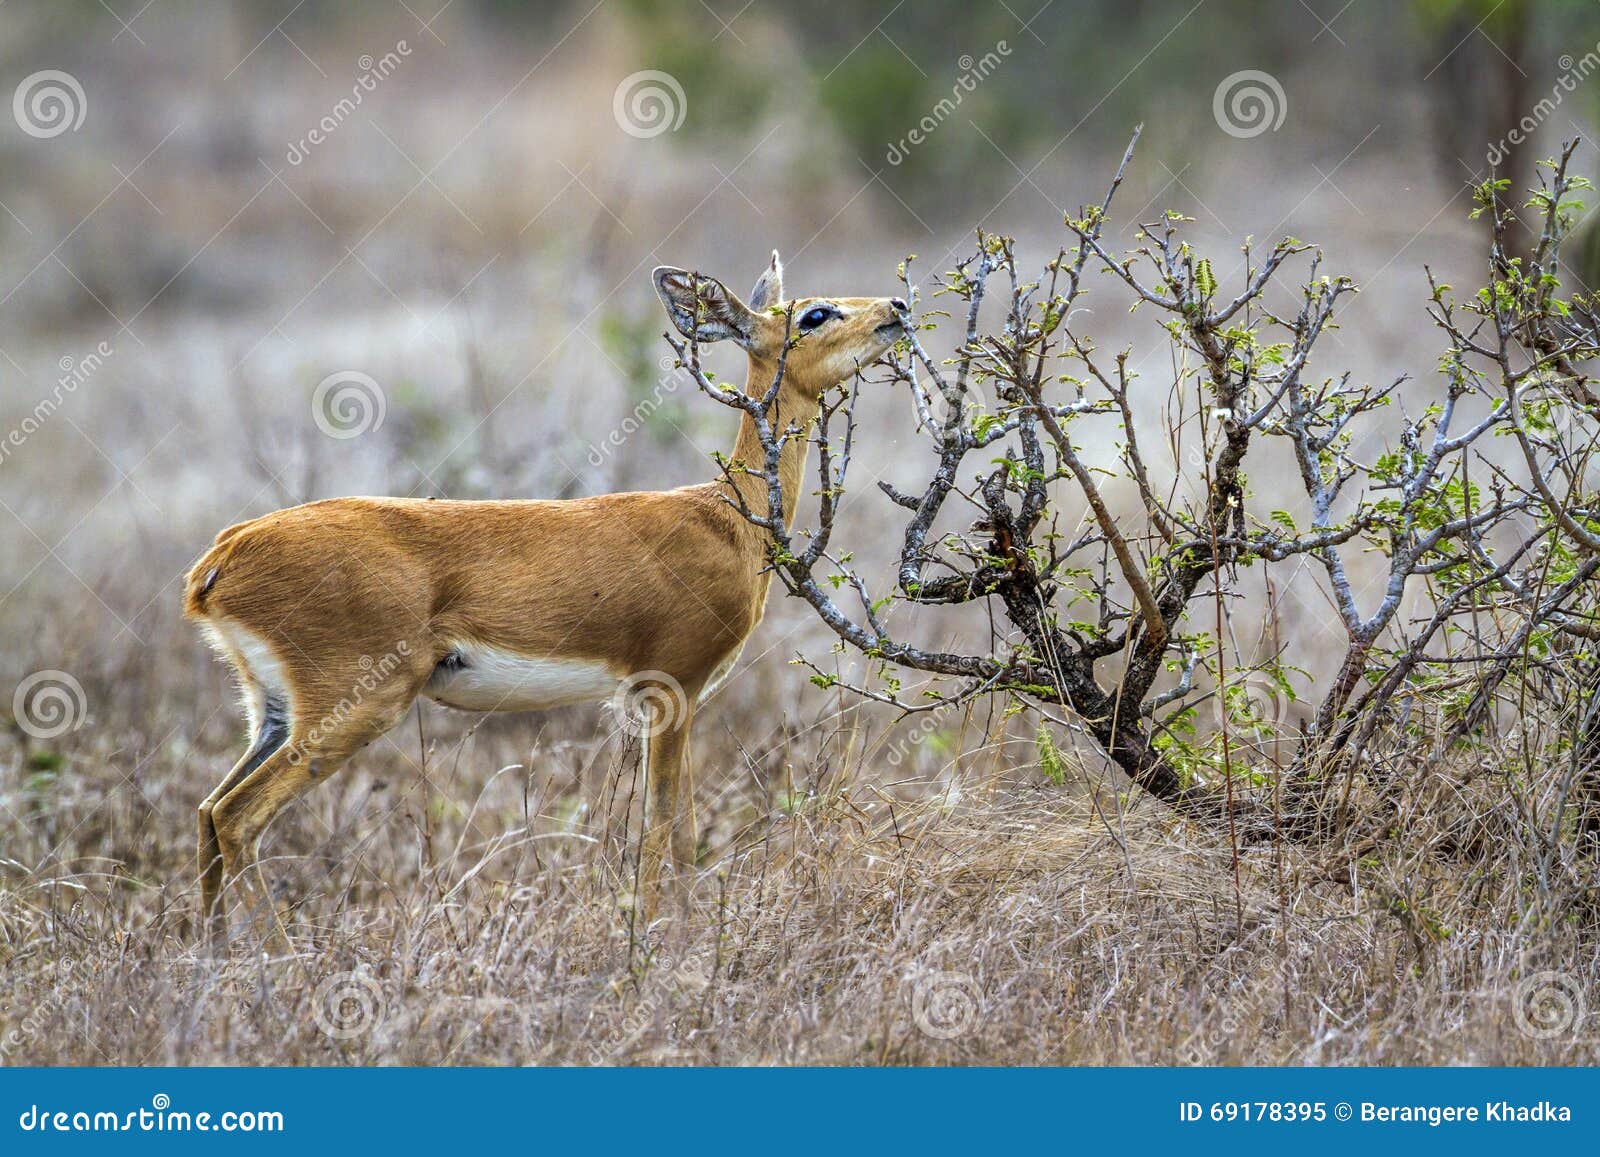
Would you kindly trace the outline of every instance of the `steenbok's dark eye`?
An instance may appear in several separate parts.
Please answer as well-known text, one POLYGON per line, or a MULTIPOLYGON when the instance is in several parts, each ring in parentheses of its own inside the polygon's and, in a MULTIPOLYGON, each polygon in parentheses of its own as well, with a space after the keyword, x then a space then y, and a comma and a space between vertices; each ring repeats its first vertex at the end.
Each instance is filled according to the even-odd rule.
POLYGON ((804 314, 800 320, 799 327, 802 331, 811 331, 836 315, 836 311, 829 308, 819 306, 811 309, 804 314))

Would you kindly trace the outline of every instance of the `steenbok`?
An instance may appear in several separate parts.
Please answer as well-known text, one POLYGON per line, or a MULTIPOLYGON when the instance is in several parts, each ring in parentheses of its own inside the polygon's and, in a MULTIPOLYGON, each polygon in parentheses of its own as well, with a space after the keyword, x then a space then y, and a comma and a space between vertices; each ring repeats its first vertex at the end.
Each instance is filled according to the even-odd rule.
MULTIPOLYGON (((262 833, 282 808, 398 723, 419 695, 471 712, 535 710, 631 693, 642 711, 648 769, 639 902, 646 915, 653 912, 665 846, 685 861, 695 853, 692 820, 677 823, 694 707, 728 675, 762 615, 769 588, 768 532, 749 523, 736 506, 767 510, 763 447, 752 417, 746 413, 724 476, 704 485, 566 500, 444 501, 370 497, 337 498, 289 508, 224 529, 187 575, 185 616, 197 621, 238 676, 251 733, 250 748, 198 808, 202 919, 215 941, 226 937, 219 893, 229 875, 268 901, 256 864, 262 833)), ((671 266, 655 269, 654 284, 676 329, 699 344, 731 339, 748 354, 747 395, 763 398, 783 367, 770 421, 804 426, 818 415, 822 394, 884 354, 903 333, 904 302, 890 298, 812 298, 785 302, 777 253, 745 303, 719 282, 671 266)), ((787 521, 800 491, 807 442, 798 436, 785 442, 778 471, 787 521)))

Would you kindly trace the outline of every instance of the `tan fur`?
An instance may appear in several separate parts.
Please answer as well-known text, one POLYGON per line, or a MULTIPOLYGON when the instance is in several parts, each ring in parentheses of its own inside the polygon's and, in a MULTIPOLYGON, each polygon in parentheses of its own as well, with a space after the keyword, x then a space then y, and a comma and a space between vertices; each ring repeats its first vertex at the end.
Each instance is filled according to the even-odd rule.
MULTIPOLYGON (((253 727, 259 732, 264 701, 274 695, 287 702, 288 740, 251 771, 247 756, 200 807, 198 860, 204 911, 214 936, 224 930, 217 902, 223 880, 254 863, 261 834, 281 808, 399 721, 456 645, 475 645, 532 660, 579 660, 602 665, 619 679, 641 672, 663 672, 679 684, 689 706, 648 742, 650 808, 641 855, 641 902, 652 910, 666 842, 684 859, 696 847, 690 824, 675 828, 693 706, 709 683, 732 660, 761 619, 767 594, 766 536, 728 504, 734 486, 754 509, 766 510, 765 482, 736 472, 734 478, 662 492, 621 493, 564 501, 435 501, 365 497, 339 498, 289 508, 225 529, 187 575, 185 614, 204 624, 240 677, 253 727)), ((774 418, 804 424, 816 417, 822 392, 879 357, 899 335, 897 303, 873 298, 814 298, 792 303, 794 334, 774 418), (843 314, 804 334, 798 325, 809 309, 825 303, 843 314)), ((749 354, 748 393, 762 395, 773 379, 787 329, 777 253, 747 305, 709 278, 696 305, 691 274, 658 268, 655 282, 674 322, 685 335, 698 327, 701 342, 731 337, 749 354)), ((785 450, 780 470, 789 515, 801 488, 806 443, 797 438, 785 450)), ((731 459, 758 466, 763 457, 753 424, 745 417, 731 459)))

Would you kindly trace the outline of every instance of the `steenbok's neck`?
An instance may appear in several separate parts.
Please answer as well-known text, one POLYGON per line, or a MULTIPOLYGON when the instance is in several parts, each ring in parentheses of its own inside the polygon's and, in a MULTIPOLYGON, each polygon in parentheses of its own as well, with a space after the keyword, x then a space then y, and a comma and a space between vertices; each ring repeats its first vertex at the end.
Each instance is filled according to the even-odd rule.
MULTIPOLYGON (((766 454, 754 421, 749 414, 744 414, 730 460, 731 484, 753 512, 765 516, 769 508, 768 488, 765 477, 766 454)), ((784 444, 779 455, 778 473, 782 494, 782 510, 785 524, 791 524, 803 483, 803 475, 809 442, 806 436, 795 435, 784 444)), ((820 412, 820 403, 785 381, 768 416, 774 435, 779 436, 790 425, 805 429, 820 412)), ((775 367, 752 362, 746 387, 747 396, 764 396, 776 372, 775 367)))

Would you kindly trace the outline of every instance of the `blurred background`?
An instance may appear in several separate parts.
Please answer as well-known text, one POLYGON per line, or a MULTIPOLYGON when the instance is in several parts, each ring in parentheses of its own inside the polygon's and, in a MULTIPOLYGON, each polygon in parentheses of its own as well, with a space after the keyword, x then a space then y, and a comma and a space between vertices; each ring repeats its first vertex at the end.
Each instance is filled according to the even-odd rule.
MULTIPOLYGON (((237 734, 222 674, 177 621, 179 576, 220 526, 284 505, 330 495, 565 496, 704 481, 735 423, 671 371, 648 271, 661 262, 695 267, 744 289, 778 247, 794 294, 890 294, 905 255, 926 289, 980 227, 1012 233, 1042 263, 1062 241, 1061 214, 1100 196, 1135 125, 1145 133, 1114 213, 1121 244, 1165 208, 1192 216, 1191 236, 1223 258, 1247 239, 1310 238, 1364 289, 1330 348, 1357 378, 1429 373, 1435 350, 1422 314, 1425 264, 1449 282, 1472 283, 1482 265, 1483 227, 1468 220, 1468 186, 1495 167, 1523 184, 1560 137, 1589 133, 1600 102, 1600 9, 1590 2, 1305 0, 1274 5, 1208 0, 917 2, 801 7, 750 0, 243 2, 197 6, 154 0, 12 1, 1 9, 0 73, 13 100, 0 124, 0 660, 5 687, 40 669, 67 670, 139 728, 227 748, 237 734)), ((927 474, 906 398, 871 397, 845 530, 870 553, 891 510, 868 482, 884 476, 910 490, 927 474)), ((781 659, 828 641, 804 609, 776 599, 733 687, 768 704, 798 681, 781 659)), ((1090 325, 1099 341, 1165 355, 1161 332, 1112 301, 1090 325)), ((716 351, 718 371, 742 374, 738 351, 716 351)))
MULTIPOLYGON (((782 4, 764 0, 386 0, 336 4, 318 0, 5 0, 0 8, 0 721, 17 711, 12 689, 55 681, 65 722, 0 732, 0 879, 24 898, 0 906, 0 959, 63 912, 100 925, 110 956, 150 929, 186 952, 193 810, 243 745, 227 674, 179 617, 181 575, 222 526, 293 503, 341 494, 561 497, 710 480, 736 423, 673 371, 648 273, 657 263, 696 267, 744 293, 777 247, 792 295, 890 295, 905 256, 924 294, 982 228, 1012 234, 1037 266, 1066 241, 1061 215, 1100 198, 1136 125, 1144 134, 1112 214, 1118 247, 1167 208, 1194 218, 1187 235, 1212 255, 1224 293, 1236 292, 1238 246, 1293 235, 1324 247, 1324 268, 1363 285, 1314 369, 1384 382, 1409 371, 1408 406, 1428 399, 1438 345, 1424 316, 1426 266, 1463 288, 1483 277, 1486 229, 1469 218, 1469 187, 1496 167, 1522 187, 1561 138, 1584 135, 1577 171, 1600 171, 1600 7, 1590 0, 1011 0, 782 4)), ((532 815, 553 832, 626 835, 631 768, 599 708, 484 722, 430 705, 274 830, 278 850, 302 854, 291 894, 378 902, 400 885, 428 889, 436 835, 494 841, 532 815)), ((841 824, 897 798, 954 798, 970 766, 1039 784, 1028 734, 1008 747, 1003 720, 873 721, 870 744, 838 723, 846 704, 787 663, 799 651, 827 663, 832 640, 803 606, 777 596, 730 682, 696 728, 697 795, 709 847, 772 830, 843 766, 879 785, 841 824)), ((872 480, 919 492, 930 462, 905 395, 868 396, 839 534, 888 593, 898 520, 872 480)), ((1145 416, 1159 419, 1171 380, 1165 334, 1107 284, 1082 327, 1149 377, 1145 416)), ((190 1037, 134 1027, 121 1045, 97 1037, 98 1058, 184 1060, 190 1037)), ((939 645, 987 639, 988 622, 897 612, 904 636, 939 645)), ((1093 1056, 1169 1061, 1165 1027, 1135 1048, 1113 1041, 1093 1056)), ((1189 928, 1189 881, 1226 874, 1174 868, 1173 928, 1189 928)), ((532 860, 621 878, 608 841, 593 858, 532 860)), ((1600 285, 1600 258, 1573 249, 1572 287, 1600 285)), ((596 892, 591 942, 603 960, 615 922, 596 892)), ((1156 1022, 1202 999, 1187 989, 1149 1002, 1156 1022)), ((1296 612, 1303 625, 1329 613, 1309 577, 1296 612)), ((100 1025, 123 1020, 136 1001, 108 986, 100 1025)), ((521 851, 480 880, 535 878, 521 851)), ((1426 1049, 1428 1033, 1399 1029, 1368 1036, 1426 1049)), ((1308 629, 1293 661, 1315 673, 1317 634, 1308 629)), ((795 965, 797 995, 778 1009, 810 1002, 810 966, 795 965)), ((742 376, 738 350, 715 351, 714 370, 742 376)), ((881 902, 871 857, 858 910, 881 902)), ((173 1007, 170 989, 150 989, 138 1007, 173 1007)), ((1153 911, 1144 891, 1112 923, 1153 911)), ((559 870, 537 886, 571 898, 559 870)), ((49 1059, 98 1060, 66 1043, 49 1059)))
MULTIPOLYGON (((12 1, 0 9, 0 86, 13 97, 0 126, 0 679, 7 688, 40 669, 66 671, 155 749, 174 736, 226 753, 238 735, 224 675, 178 621, 179 577, 221 526, 285 505, 330 495, 565 496, 705 481, 735 422, 673 372, 648 274, 657 263, 689 265, 746 289, 774 247, 783 251, 791 294, 889 294, 906 255, 925 292, 980 228, 1010 233, 1042 264, 1063 241, 1062 214, 1100 197, 1136 124, 1144 136, 1113 214, 1121 245, 1166 208, 1194 217, 1189 235, 1225 262, 1245 239, 1310 238, 1364 288, 1327 349, 1358 379, 1429 374, 1435 347, 1422 314, 1424 265, 1463 285, 1482 268, 1483 227, 1468 220, 1469 185, 1496 168, 1523 184, 1560 137, 1588 133, 1600 104, 1600 9, 1588 2, 1369 0, 890 3, 800 8, 757 0, 250 2, 196 6, 153 0, 12 1)), ((893 543, 876 477, 917 490, 928 469, 906 397, 869 397, 856 477, 842 525, 869 565, 893 543)), ((831 643, 804 608, 777 598, 724 698, 734 714, 793 699, 798 677, 782 660, 831 643)), ((1102 345, 1132 344, 1138 369, 1165 367, 1165 335, 1112 298, 1088 325, 1102 345)), ((966 626, 949 615, 907 629, 958 640, 966 626)), ((742 375, 738 350, 716 350, 714 369, 742 375)), ((1149 414, 1164 407, 1166 388, 1152 378, 1149 414)), ((1313 620, 1324 611, 1308 586, 1300 601, 1313 620)))
MULTIPOLYGON (((157 0, 10 1, 0 12, 0 60, 13 114, 0 120, 0 422, 24 437, 0 457, 0 662, 12 678, 72 649, 74 633, 152 639, 172 631, 177 576, 219 525, 286 503, 341 493, 557 496, 703 480, 733 420, 665 374, 650 267, 687 264, 746 287, 774 246, 785 253, 792 293, 890 293, 897 260, 916 252, 923 277, 941 272, 977 226, 1016 234, 1042 261, 1059 241, 1061 214, 1100 194, 1134 125, 1146 126, 1118 211, 1125 242, 1137 222, 1169 207, 1193 216, 1198 239, 1230 252, 1245 238, 1308 237, 1366 288, 1340 351, 1358 377, 1428 368, 1431 347, 1421 317, 1424 263, 1459 281, 1480 265, 1465 189, 1495 162, 1521 184, 1558 138, 1587 132, 1600 103, 1600 10, 1581 0, 1369 0, 894 3, 800 7, 749 0, 242 2, 196 6, 157 0), (359 375, 347 414, 359 436, 329 437, 311 419, 318 384, 337 372, 359 375)), ((908 432, 905 408, 883 408, 864 452, 888 463, 908 432)), ((1101 342, 1148 340, 1117 308, 1105 316, 1101 342)))

